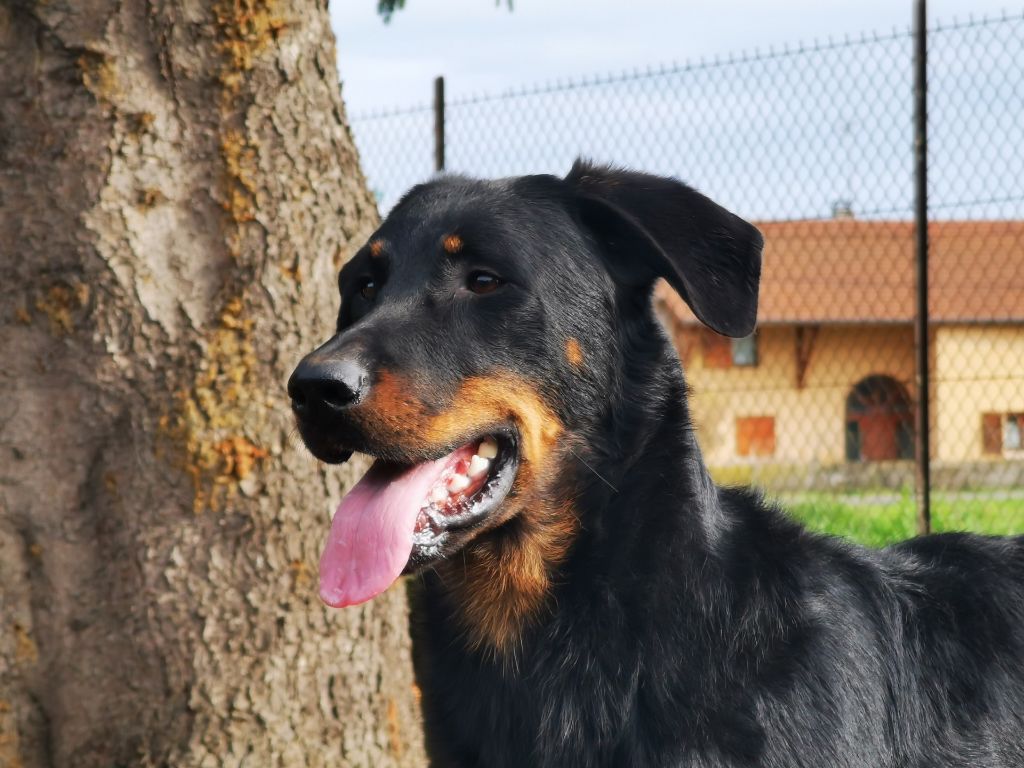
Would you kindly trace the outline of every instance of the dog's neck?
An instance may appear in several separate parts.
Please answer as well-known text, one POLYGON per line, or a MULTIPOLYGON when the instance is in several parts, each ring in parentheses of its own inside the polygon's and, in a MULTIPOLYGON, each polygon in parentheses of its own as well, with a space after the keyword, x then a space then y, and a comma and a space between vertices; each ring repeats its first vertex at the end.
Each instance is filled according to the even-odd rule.
MULTIPOLYGON (((603 488, 587 483, 591 487, 581 492, 589 523, 595 520, 616 525, 618 510, 636 510, 643 518, 668 517, 665 523, 678 522, 674 529, 686 537, 688 546, 703 549, 713 547, 726 525, 716 486, 707 469, 693 427, 687 402, 688 390, 678 356, 653 316, 649 316, 631 327, 625 325, 620 343, 623 350, 622 368, 624 375, 616 396, 610 401, 608 422, 612 425, 611 435, 590 440, 602 453, 592 456, 593 467, 607 478, 603 488)), ((579 477, 586 477, 588 466, 578 470, 579 477)))

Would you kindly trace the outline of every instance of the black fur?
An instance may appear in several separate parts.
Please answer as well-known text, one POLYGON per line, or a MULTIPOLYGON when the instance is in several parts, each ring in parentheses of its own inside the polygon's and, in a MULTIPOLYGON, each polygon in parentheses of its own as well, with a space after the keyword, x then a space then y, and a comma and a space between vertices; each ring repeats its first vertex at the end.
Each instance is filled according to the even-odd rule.
MULTIPOLYGON (((581 527, 565 562, 555 569, 549 608, 525 628, 512 654, 470 648, 441 575, 428 569, 418 582, 414 643, 430 752, 435 765, 464 767, 675 766, 849 767, 1024 766, 1024 540, 947 533, 876 551, 808 532, 750 491, 716 487, 709 478, 691 427, 681 366, 649 304, 653 280, 665 275, 706 323, 721 332, 744 336, 754 324, 761 241, 757 230, 676 181, 578 164, 565 180, 544 176, 488 182, 449 177, 415 188, 379 229, 393 256, 378 308, 358 308, 346 279, 339 339, 358 332, 375 359, 413 371, 445 395, 460 378, 505 366, 539 381, 576 452, 565 457, 562 490, 573 499, 581 527), (463 260, 507 274, 515 287, 468 304, 449 301, 450 283, 462 279, 464 267, 436 267, 436 242, 448 231, 460 232, 469 253, 463 260), (567 338, 579 339, 586 363, 576 372, 563 358, 567 338)), ((374 446, 370 435, 345 440, 346 446, 403 456, 401 446, 374 446)), ((350 279, 369 263, 365 253, 345 269, 350 279)))

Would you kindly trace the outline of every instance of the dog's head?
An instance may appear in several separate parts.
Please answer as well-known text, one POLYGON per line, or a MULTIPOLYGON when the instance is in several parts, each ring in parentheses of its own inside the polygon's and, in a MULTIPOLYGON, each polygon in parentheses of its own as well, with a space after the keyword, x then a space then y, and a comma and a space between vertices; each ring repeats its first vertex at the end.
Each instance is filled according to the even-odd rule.
POLYGON ((451 176, 416 187, 406 195, 340 274, 341 307, 335 335, 301 362, 287 385, 303 439, 316 456, 327 462, 345 461, 354 450, 376 458, 376 463, 346 497, 336 515, 321 564, 321 595, 330 605, 358 604, 386 588, 401 572, 440 561, 463 548, 516 529, 518 544, 539 548, 532 562, 516 567, 539 569, 572 525, 565 487, 567 452, 607 423, 610 394, 620 389, 625 357, 618 330, 640 306, 647 313, 653 284, 665 277, 706 325, 725 335, 747 336, 755 324, 761 241, 757 229, 675 180, 577 163, 565 179, 540 175, 486 182, 451 176), (523 522, 540 510, 561 533, 543 536, 523 522))

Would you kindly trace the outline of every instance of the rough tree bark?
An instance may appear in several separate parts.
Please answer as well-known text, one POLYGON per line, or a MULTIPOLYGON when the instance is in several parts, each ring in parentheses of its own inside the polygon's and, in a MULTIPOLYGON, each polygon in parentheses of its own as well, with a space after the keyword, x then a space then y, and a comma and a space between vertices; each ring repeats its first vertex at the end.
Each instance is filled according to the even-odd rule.
POLYGON ((326 0, 1 0, 0 22, 0 766, 239 765, 412 765, 422 762, 403 594, 394 591, 362 611, 328 612, 315 598, 318 549, 346 474, 319 466, 296 441, 283 391, 285 378, 300 354, 330 334, 336 308, 336 269, 376 220, 342 109, 326 0))

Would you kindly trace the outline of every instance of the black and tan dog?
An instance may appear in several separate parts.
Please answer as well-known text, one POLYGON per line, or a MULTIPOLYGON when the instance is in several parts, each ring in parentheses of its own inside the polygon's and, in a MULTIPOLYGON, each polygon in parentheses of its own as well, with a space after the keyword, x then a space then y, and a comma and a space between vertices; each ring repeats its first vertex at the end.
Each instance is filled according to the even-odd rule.
POLYGON ((664 276, 708 327, 738 337, 754 329, 762 242, 758 230, 677 181, 578 163, 565 179, 539 175, 488 182, 450 176, 412 189, 340 275, 341 309, 335 336, 301 362, 288 385, 302 435, 316 456, 334 463, 359 450, 378 460, 338 508, 321 563, 321 595, 332 606, 361 603, 388 587, 403 571, 422 573, 414 639, 429 746, 435 765, 468 767, 677 766, 875 767, 1024 766, 1024 540, 936 535, 875 552, 807 532, 749 491, 716 487, 708 476, 689 421, 681 366, 651 308, 652 285, 664 276))

